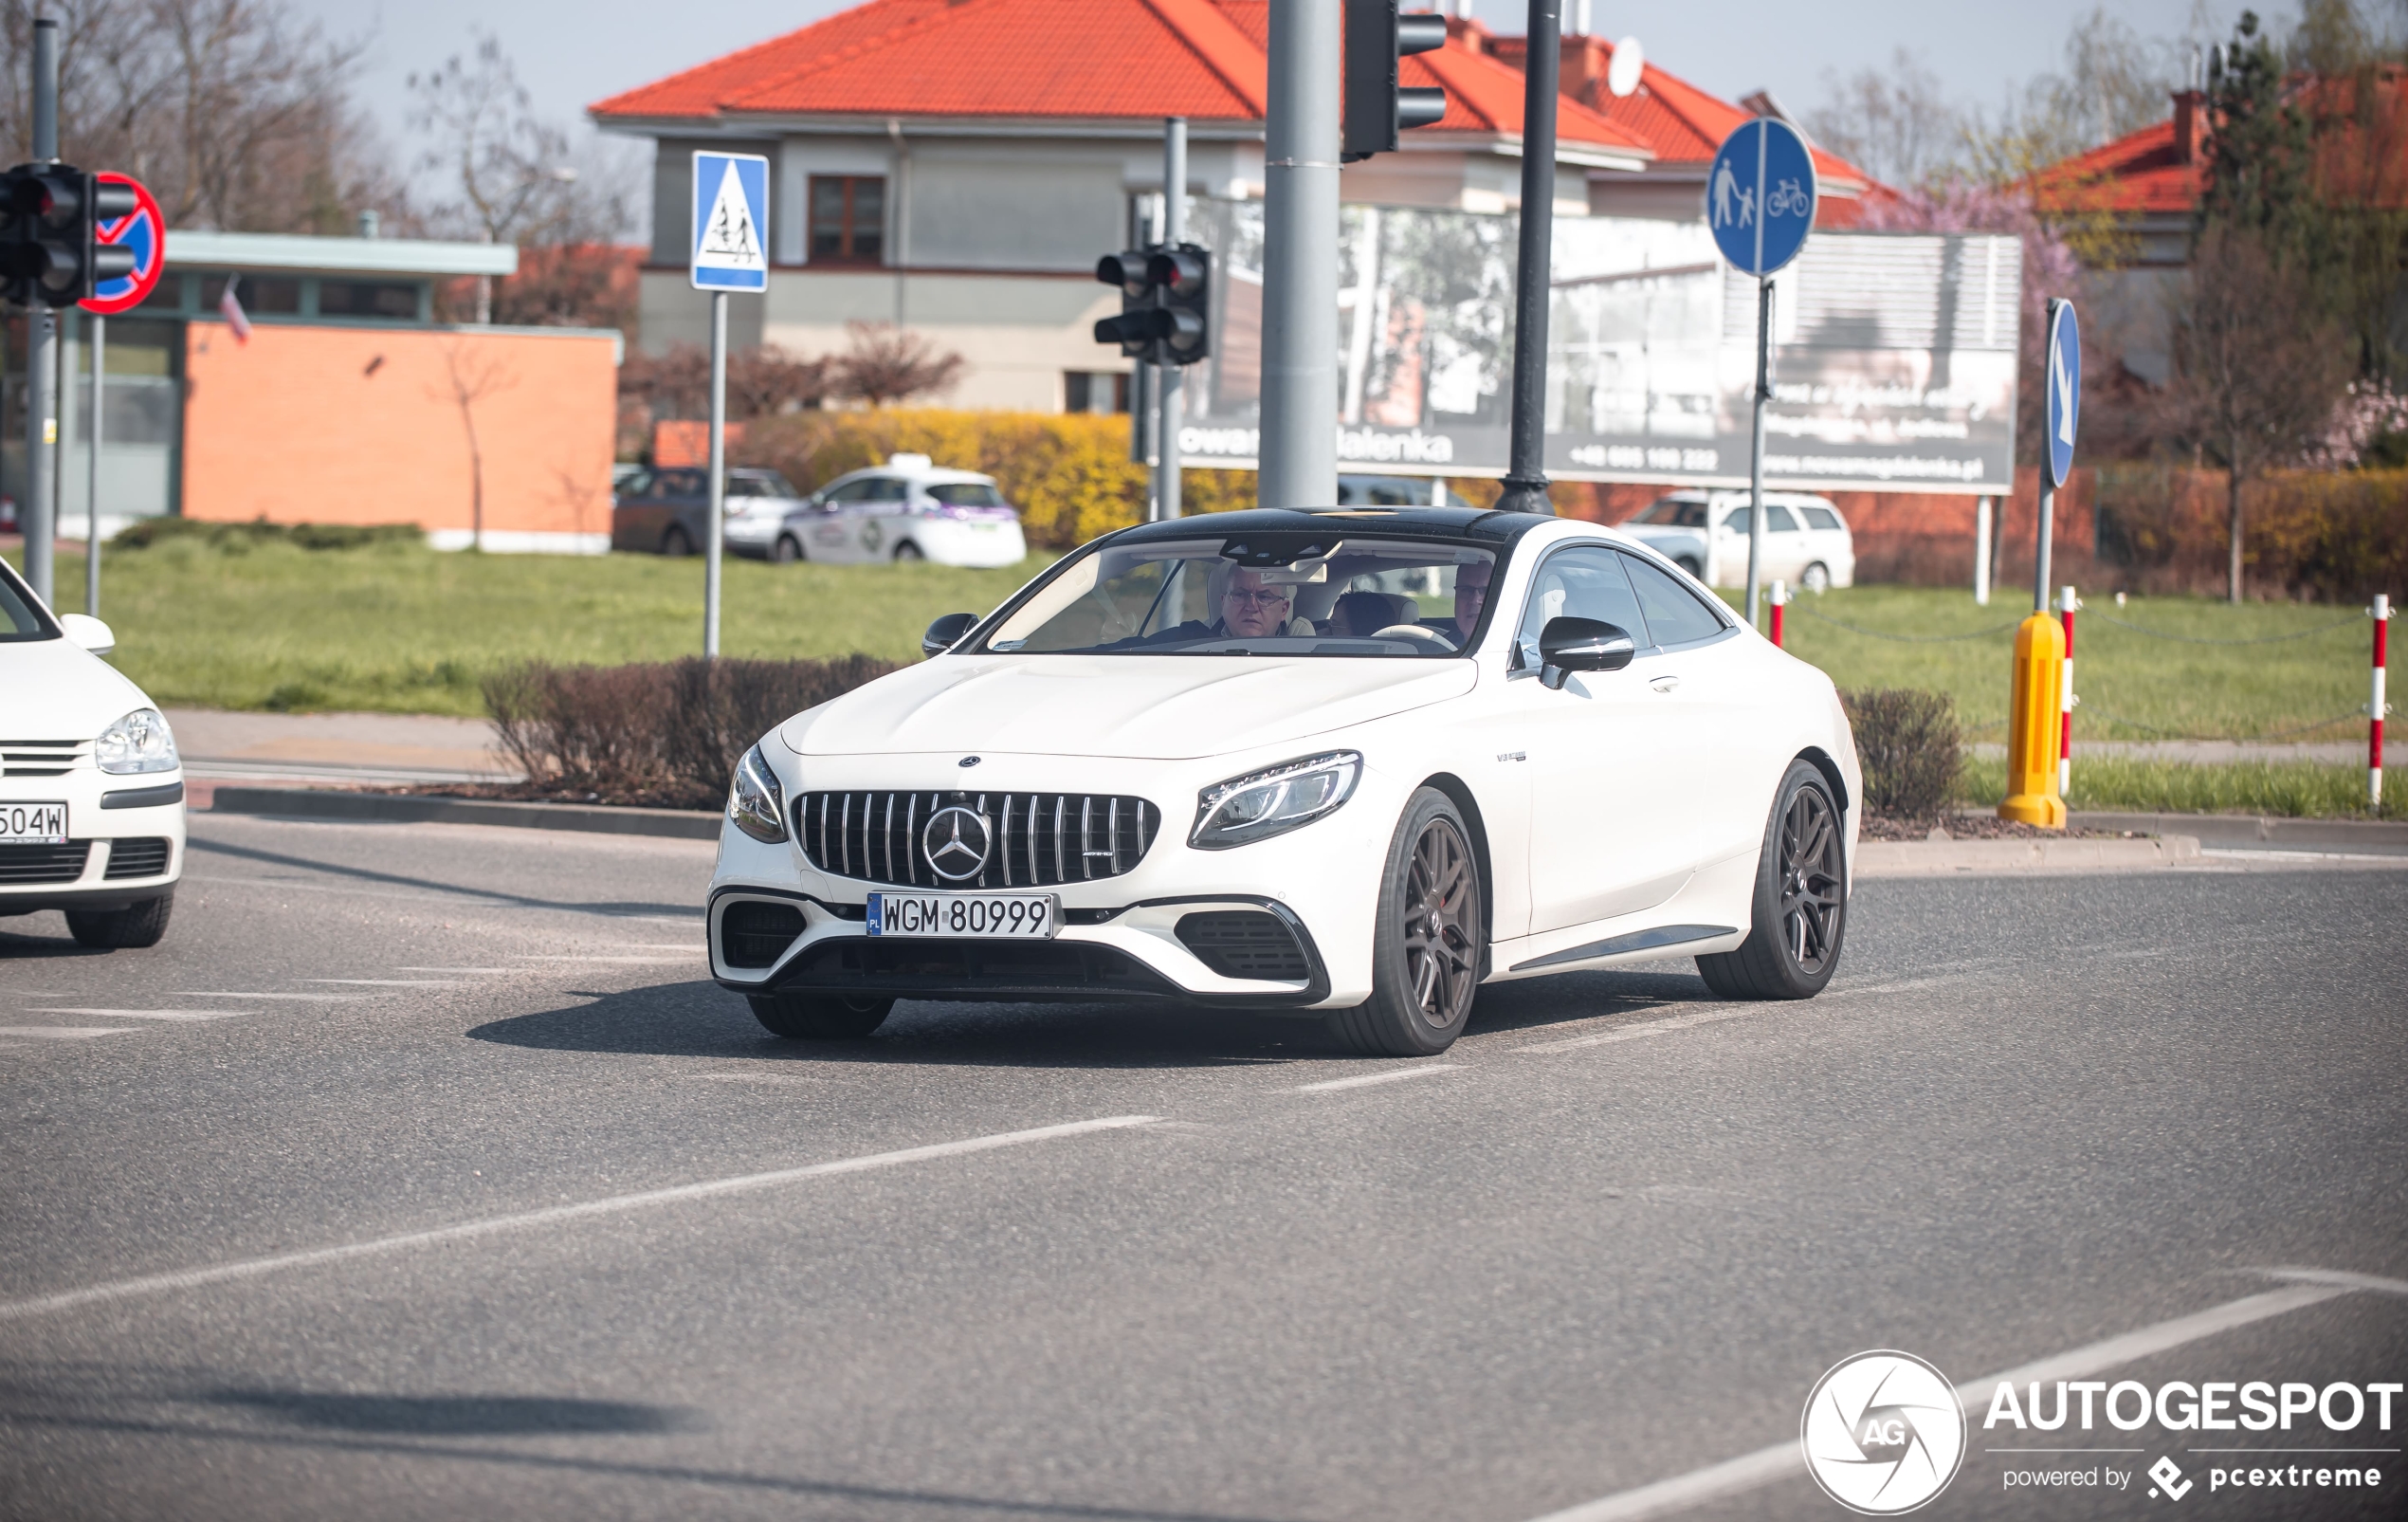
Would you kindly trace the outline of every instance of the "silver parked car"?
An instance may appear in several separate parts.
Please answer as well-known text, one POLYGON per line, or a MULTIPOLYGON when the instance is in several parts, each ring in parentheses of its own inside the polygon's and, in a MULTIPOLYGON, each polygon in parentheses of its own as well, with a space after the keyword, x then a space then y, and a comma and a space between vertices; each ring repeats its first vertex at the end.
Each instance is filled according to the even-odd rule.
POLYGON ((937 468, 926 454, 897 453, 883 466, 848 473, 806 499, 756 498, 731 502, 724 541, 730 552, 784 562, 802 560, 848 563, 928 560, 959 566, 996 567, 1015 564, 1026 557, 1027 547, 1017 511, 1001 496, 991 475, 937 468))

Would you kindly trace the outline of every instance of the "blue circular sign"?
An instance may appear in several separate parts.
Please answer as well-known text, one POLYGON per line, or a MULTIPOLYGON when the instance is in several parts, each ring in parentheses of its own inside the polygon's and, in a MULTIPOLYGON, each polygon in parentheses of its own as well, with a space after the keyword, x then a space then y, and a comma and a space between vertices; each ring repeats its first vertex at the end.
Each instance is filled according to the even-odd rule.
POLYGON ((2046 383, 2046 428, 2051 486, 2061 487, 2069 477, 2072 466, 2080 403, 2081 365, 2079 328, 2072 302, 2056 298, 2051 301, 2046 383))
POLYGON ((1811 151, 1798 131, 1779 119, 1758 118, 1736 128, 1719 148, 1706 176, 1706 211, 1709 229, 1724 258, 1738 271, 1761 278, 1789 265, 1801 250, 1813 228, 1818 193, 1811 151))

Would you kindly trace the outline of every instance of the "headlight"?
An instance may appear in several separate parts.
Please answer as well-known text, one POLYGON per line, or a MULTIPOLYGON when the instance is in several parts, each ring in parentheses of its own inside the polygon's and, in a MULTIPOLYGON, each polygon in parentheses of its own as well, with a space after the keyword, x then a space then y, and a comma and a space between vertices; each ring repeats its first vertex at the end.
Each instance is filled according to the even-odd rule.
POLYGON ((727 816, 743 833, 763 843, 777 843, 788 838, 783 817, 782 788, 757 745, 747 752, 735 770, 727 816))
POLYGON ((104 729, 96 742, 95 755, 100 770, 109 774, 135 774, 162 772, 175 769, 181 762, 168 724, 157 710, 145 707, 127 714, 104 729))
POLYGON ((1258 841, 1302 826, 1337 809, 1351 796, 1361 772, 1360 753, 1345 751, 1302 759, 1216 784, 1199 793, 1199 809, 1189 844, 1204 850, 1227 849, 1258 841))

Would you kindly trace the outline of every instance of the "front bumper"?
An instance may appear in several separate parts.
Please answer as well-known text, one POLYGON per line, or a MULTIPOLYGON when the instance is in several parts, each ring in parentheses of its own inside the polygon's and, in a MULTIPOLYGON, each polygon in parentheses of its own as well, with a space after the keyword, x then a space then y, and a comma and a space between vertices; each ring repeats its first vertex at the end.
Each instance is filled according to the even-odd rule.
POLYGON ((83 756, 62 776, 0 778, 0 803, 64 800, 67 806, 67 847, 28 850, 0 846, 0 915, 16 915, 46 909, 102 909, 127 908, 172 893, 184 865, 186 826, 181 772, 120 776, 102 774, 83 756))

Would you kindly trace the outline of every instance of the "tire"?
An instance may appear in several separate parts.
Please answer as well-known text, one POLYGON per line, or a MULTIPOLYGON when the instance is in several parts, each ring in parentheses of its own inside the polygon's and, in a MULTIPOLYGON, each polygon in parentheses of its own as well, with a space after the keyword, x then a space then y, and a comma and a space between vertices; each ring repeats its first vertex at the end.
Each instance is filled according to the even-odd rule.
POLYGON ((897 563, 915 563, 924 561, 925 555, 914 541, 906 541, 897 545, 891 559, 897 563))
POLYGON ((1702 582, 1704 578, 1704 566, 1693 558, 1684 557, 1676 560, 1676 565, 1687 574, 1702 582))
POLYGON ((114 910, 65 910, 65 917, 70 933, 80 945, 106 949, 135 949, 155 946, 161 941, 172 915, 173 892, 140 904, 114 910))
POLYGON ((1805 568, 1800 576, 1799 582, 1801 589, 1813 594, 1819 595, 1829 590, 1832 583, 1831 574, 1827 566, 1821 562, 1814 562, 1805 568))
POLYGON ((1834 974, 1844 944, 1848 890, 1842 836, 1845 823, 1823 775, 1807 761, 1796 761, 1785 774, 1768 822, 1754 889, 1749 938, 1735 951, 1696 957, 1696 963, 1710 990, 1725 999, 1757 1000, 1801 999, 1819 994, 1834 974))
POLYGON ((791 564, 802 561, 807 558, 798 541, 791 535, 781 535, 777 540, 772 553, 774 560, 780 564, 791 564))
POLYGON ((673 525, 665 533, 661 541, 661 554, 666 557, 681 558, 691 556, 694 552, 692 541, 683 527, 673 525))
POLYGON ((1461 814, 1446 794, 1425 786, 1413 796, 1395 834, 1381 879, 1374 942, 1374 993, 1364 1003, 1328 1016, 1332 1035, 1352 1051, 1371 1055, 1427 1056, 1445 1052, 1462 1033, 1472 1008, 1487 950, 1478 859, 1461 814))
POLYGON ((860 999, 847 996, 786 993, 747 995, 751 1009, 761 1024, 774 1035, 792 1039, 848 1039, 867 1036, 885 1020, 895 1000, 888 999, 860 999))

